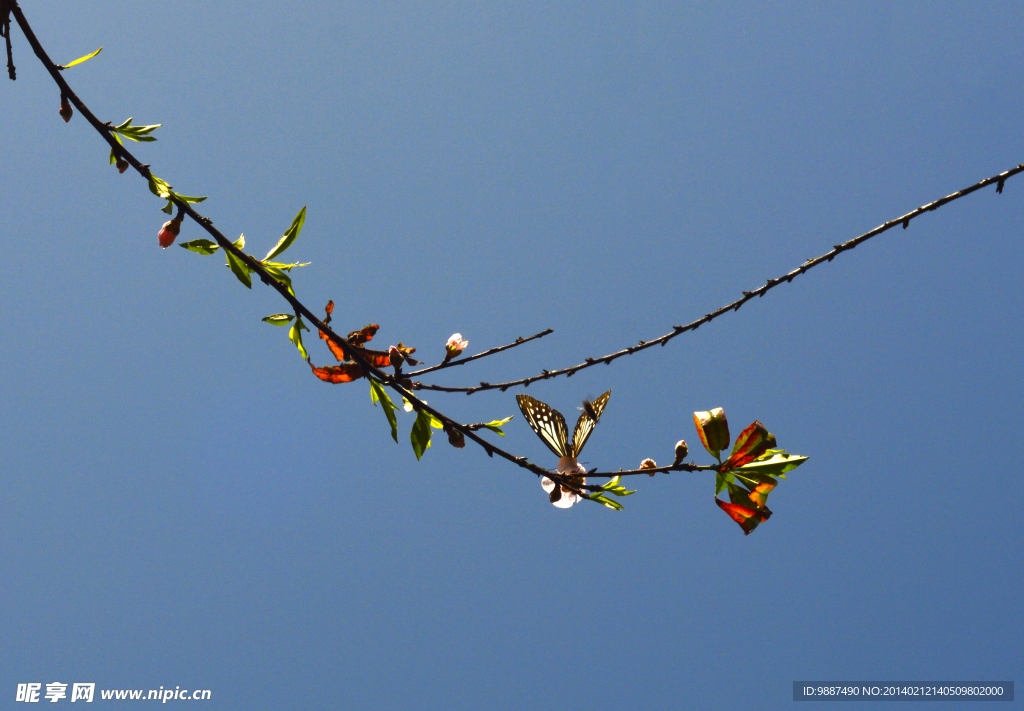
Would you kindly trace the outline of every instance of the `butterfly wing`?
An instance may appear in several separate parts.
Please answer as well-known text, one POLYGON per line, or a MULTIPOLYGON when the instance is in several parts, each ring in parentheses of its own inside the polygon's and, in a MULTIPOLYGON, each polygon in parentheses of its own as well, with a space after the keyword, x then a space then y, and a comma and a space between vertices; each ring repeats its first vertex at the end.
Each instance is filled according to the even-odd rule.
POLYGON ((527 422, 541 439, 556 456, 561 457, 570 456, 567 425, 562 414, 540 401, 527 395, 519 394, 517 398, 517 402, 527 422))
POLYGON ((596 419, 585 411, 581 414, 576 424, 573 435, 572 446, 572 456, 577 457, 585 444, 597 423, 610 397, 611 391, 609 390, 596 399, 591 402, 596 419))

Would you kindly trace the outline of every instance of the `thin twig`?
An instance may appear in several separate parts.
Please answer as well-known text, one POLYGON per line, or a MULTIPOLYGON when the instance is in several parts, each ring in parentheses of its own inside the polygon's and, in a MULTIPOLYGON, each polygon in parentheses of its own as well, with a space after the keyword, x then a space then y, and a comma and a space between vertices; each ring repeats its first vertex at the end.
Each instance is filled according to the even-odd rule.
POLYGON ((443 362, 437 365, 406 373, 406 377, 417 376, 443 369, 461 365, 506 350, 516 347, 530 341, 541 338, 552 333, 553 329, 549 328, 541 332, 526 338, 519 337, 512 343, 497 347, 488 350, 462 359, 443 362))
POLYGON ((630 470, 624 470, 604 472, 592 471, 587 473, 586 477, 603 477, 612 478, 620 476, 645 475, 653 476, 659 473, 668 473, 676 471, 688 472, 707 471, 718 471, 719 467, 716 465, 698 465, 691 463, 682 463, 678 465, 630 470))
POLYGON ((486 390, 506 390, 510 388, 564 375, 569 377, 578 371, 602 363, 607 364, 619 358, 659 345, 665 345, 668 341, 685 332, 695 330, 702 325, 716 319, 730 311, 735 311, 754 297, 760 297, 783 282, 789 283, 796 277, 825 262, 830 262, 840 253, 851 250, 868 240, 899 225, 906 229, 912 219, 995 183, 1000 194, 1006 180, 1024 171, 1024 163, 1013 168, 984 179, 972 185, 922 206, 839 245, 823 255, 806 261, 798 267, 775 279, 770 279, 762 286, 751 291, 744 291, 742 297, 688 324, 674 327, 671 332, 650 341, 642 341, 637 345, 597 358, 587 358, 583 363, 557 370, 544 370, 538 375, 500 383, 481 382, 479 386, 465 387, 453 387, 413 382, 414 389, 471 394, 486 390))

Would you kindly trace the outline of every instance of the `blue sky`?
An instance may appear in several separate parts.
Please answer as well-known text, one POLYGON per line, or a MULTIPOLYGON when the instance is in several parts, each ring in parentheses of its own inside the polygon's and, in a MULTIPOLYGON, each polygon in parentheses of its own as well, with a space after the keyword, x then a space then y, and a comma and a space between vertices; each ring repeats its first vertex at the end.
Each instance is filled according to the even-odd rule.
MULTIPOLYGON (((0 699, 25 682, 95 682, 98 688, 210 688, 209 708, 562 708, 571 709, 789 707, 794 679, 1018 680, 1023 676, 1021 435, 1022 177, 975 194, 873 241, 672 344, 526 391, 573 417, 581 397, 614 392, 583 457, 590 467, 633 468, 646 456, 667 464, 680 437, 704 465, 690 413, 723 406, 735 432, 759 418, 788 450, 812 457, 772 494, 773 518, 748 537, 713 504, 711 479, 684 473, 644 480, 619 514, 591 505, 553 510, 534 477, 470 447, 459 452, 440 441, 417 463, 402 419, 397 447, 363 382, 333 387, 313 378, 282 330, 259 322, 285 306, 268 288, 243 289, 218 259, 156 246, 162 206, 137 176, 108 167, 105 145, 79 116, 62 123, 57 90, 14 29, 18 81, 2 84, 1 219, 7 262, 2 294, 0 472, 0 699)), ((332 298, 339 331, 379 322, 379 343, 408 343, 435 362, 452 332, 462 332, 474 352, 552 327, 547 339, 438 376, 452 386, 532 375, 661 335, 889 218, 1024 161, 1019 122, 1024 71, 1020 4, 884 3, 480 3, 156 3, 24 1, 21 6, 56 62, 105 46, 101 55, 65 75, 102 120, 164 124, 136 154, 183 194, 210 196, 201 211, 262 256, 306 204, 306 226, 289 256, 314 263, 294 278, 299 297, 317 309, 332 298)), ((520 417, 512 392, 425 397, 463 422, 516 415, 499 444, 549 467, 555 462, 520 417)), ((313 341, 313 360, 329 363, 328 351, 313 341)), ((181 241, 204 236, 186 222, 181 241)))

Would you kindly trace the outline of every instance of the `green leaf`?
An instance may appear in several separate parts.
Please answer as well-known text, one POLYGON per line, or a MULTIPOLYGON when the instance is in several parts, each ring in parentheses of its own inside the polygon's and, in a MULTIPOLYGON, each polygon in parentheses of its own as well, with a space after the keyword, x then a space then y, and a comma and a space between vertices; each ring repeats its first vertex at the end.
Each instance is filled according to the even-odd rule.
POLYGON ((275 326, 284 326, 291 322, 293 318, 292 314, 279 313, 265 317, 260 320, 275 326))
POLYGON ((91 53, 77 59, 63 66, 66 69, 84 62, 98 55, 102 51, 103 47, 101 46, 100 48, 91 53))
MULTIPOLYGON (((110 155, 110 164, 112 165, 116 163, 117 158, 113 148, 112 147, 110 155)), ((116 140, 119 145, 124 145, 119 136, 116 132, 112 132, 111 135, 116 140)))
POLYGON ((239 249, 244 249, 245 245, 245 239, 244 234, 241 234, 238 240, 234 241, 232 244, 239 249))
POLYGON ((171 215, 173 211, 174 203, 171 199, 168 199, 167 204, 160 210, 169 215, 171 215))
POLYGON ((716 495, 725 489, 730 484, 735 484, 735 477, 730 473, 723 474, 719 472, 716 472, 716 495))
POLYGON ((587 497, 592 500, 602 504, 607 507, 614 510, 623 510, 624 506, 616 501, 609 499, 602 494, 592 493, 587 497))
POLYGON ((156 195, 161 198, 167 199, 170 198, 172 190, 170 185, 166 182, 152 174, 150 174, 149 181, 149 189, 156 195))
POLYGON ((791 471, 806 461, 809 457, 789 454, 785 450, 770 450, 757 460, 737 469, 736 472, 748 472, 785 478, 785 473, 791 471))
POLYGON ((424 410, 420 410, 416 420, 413 425, 410 437, 414 452, 418 461, 431 445, 431 424, 432 416, 424 410))
MULTIPOLYGON (((242 284, 251 289, 252 284, 249 270, 243 261, 231 252, 226 250, 225 252, 227 260, 227 264, 238 279, 242 284)), ((300 344, 299 348, 303 351, 303 356, 306 357, 304 350, 300 344)))
POLYGON ((429 419, 430 426, 436 429, 443 429, 444 426, 442 421, 435 416, 428 412, 422 411, 426 413, 426 414, 429 419))
POLYGON ((511 416, 500 420, 495 420, 491 422, 483 424, 483 427, 495 432, 504 438, 505 435, 500 426, 505 424, 515 417, 511 416))
POLYGON ((304 206, 295 217, 291 225, 276 245, 266 256, 263 261, 270 260, 286 250, 297 238, 303 226, 305 217, 306 207, 304 206))
POLYGON ((301 330, 310 330, 305 325, 300 317, 296 317, 295 321, 289 332, 289 339, 298 349, 304 360, 308 360, 308 354, 303 344, 302 339, 301 330))
POLYGON ((279 282, 285 285, 289 293, 295 297, 295 293, 292 287, 292 282, 290 276, 278 269, 269 267, 266 270, 270 276, 279 282))
POLYGON ((130 118, 120 125, 110 129, 115 135, 119 134, 130 140, 138 142, 150 142, 158 140, 155 137, 147 135, 162 125, 135 126, 131 126, 132 118, 130 118))
POLYGON ((188 203, 200 203, 206 200, 207 196, 196 197, 183 195, 176 193, 172 195, 180 201, 188 203))
POLYGON ((620 483, 621 477, 617 476, 601 486, 601 490, 606 491, 616 496, 627 496, 637 492, 634 490, 626 490, 620 483))
POLYGON ((279 269, 285 271, 290 271, 292 268, 308 266, 312 263, 289 263, 269 262, 265 260, 261 262, 264 266, 279 269))
POLYGON ((397 419, 394 412, 397 409, 379 382, 370 377, 371 393, 371 399, 374 404, 380 403, 384 411, 391 428, 391 433, 393 438, 396 443, 398 442, 397 433, 397 419))
POLYGON ((178 246, 203 255, 210 255, 215 253, 220 248, 219 245, 212 241, 205 239, 198 239, 187 242, 181 243, 178 246))

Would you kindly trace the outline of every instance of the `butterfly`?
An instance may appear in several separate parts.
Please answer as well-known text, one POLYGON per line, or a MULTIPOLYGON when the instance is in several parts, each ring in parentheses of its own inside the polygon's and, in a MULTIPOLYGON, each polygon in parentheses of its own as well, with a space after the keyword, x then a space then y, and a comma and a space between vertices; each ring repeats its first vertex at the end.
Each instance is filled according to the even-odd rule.
POLYGON ((524 394, 517 395, 517 402, 527 422, 549 449, 560 458, 570 457, 577 458, 597 423, 610 397, 610 390, 592 401, 584 401, 583 411, 576 424, 571 442, 568 437, 568 429, 563 415, 543 402, 524 394))

